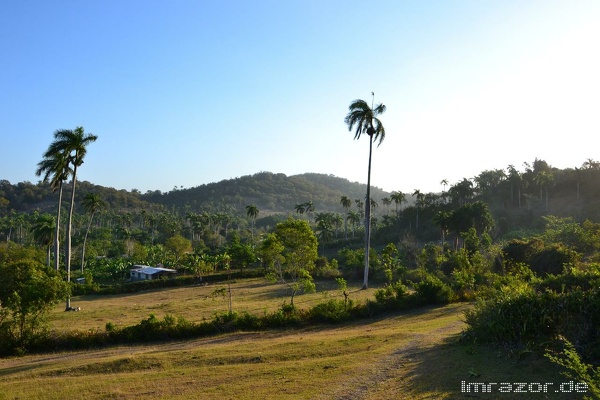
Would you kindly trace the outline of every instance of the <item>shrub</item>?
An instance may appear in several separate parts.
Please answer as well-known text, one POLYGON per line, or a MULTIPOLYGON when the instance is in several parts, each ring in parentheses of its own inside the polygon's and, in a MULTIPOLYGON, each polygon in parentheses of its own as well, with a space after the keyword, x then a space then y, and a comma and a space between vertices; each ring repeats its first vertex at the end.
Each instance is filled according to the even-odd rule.
POLYGON ((62 280, 55 271, 43 265, 37 258, 35 249, 8 244, 0 246, 0 310, 0 354, 23 353, 26 349, 46 340, 47 336, 47 326, 45 322, 45 317, 50 309, 66 296, 68 292, 68 287, 62 280))
MULTIPOLYGON (((592 365, 584 363, 572 343, 560 336, 559 339, 563 345, 562 351, 557 355, 551 354, 547 352, 545 355, 553 362, 567 369, 567 371, 562 373, 567 377, 580 382, 585 382, 590 393, 594 395, 596 398, 600 398, 600 367, 594 368, 592 365)), ((586 395, 585 399, 590 399, 586 395)))
POLYGON ((451 288, 439 278, 431 274, 426 274, 421 282, 414 284, 414 288, 416 293, 417 301, 420 305, 439 304, 445 304, 449 303, 455 299, 455 295, 451 288))
POLYGON ((271 314, 266 314, 263 318, 264 323, 265 327, 272 328, 277 328, 282 327, 299 325, 303 321, 304 317, 304 313, 293 305, 284 303, 279 310, 276 311, 271 314))
POLYGON ((600 288, 596 287, 589 290, 574 288, 568 291, 558 292, 546 289, 542 291, 538 290, 532 285, 522 282, 513 282, 512 286, 507 286, 490 294, 488 298, 478 300, 474 309, 466 312, 466 322, 469 326, 466 334, 479 341, 501 343, 505 344, 509 343, 523 345, 533 342, 539 343, 550 340, 559 334, 572 342, 580 344, 586 357, 593 358, 600 356, 600 333, 597 328, 600 324, 600 288))
POLYGON ((339 268, 338 262, 335 258, 330 261, 328 261, 326 257, 322 256, 317 259, 316 263, 316 267, 313 275, 319 278, 326 279, 337 278, 341 276, 341 273, 338 268, 339 268))
POLYGON ((408 288, 400 281, 389 285, 386 285, 383 289, 378 289, 375 293, 375 299, 377 304, 381 306, 385 310, 397 310, 405 308, 407 304, 408 288))
POLYGON ((318 304, 311 308, 308 314, 309 320, 313 322, 341 322, 350 319, 351 315, 348 309, 352 307, 351 301, 348 305, 342 300, 331 299, 326 302, 318 304))

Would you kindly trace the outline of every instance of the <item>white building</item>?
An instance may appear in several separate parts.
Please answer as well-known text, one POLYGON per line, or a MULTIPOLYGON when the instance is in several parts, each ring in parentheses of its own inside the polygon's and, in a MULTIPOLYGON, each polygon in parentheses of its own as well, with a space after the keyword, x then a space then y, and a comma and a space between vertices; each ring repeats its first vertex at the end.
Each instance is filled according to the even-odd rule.
POLYGON ((159 267, 153 267, 142 265, 134 265, 130 272, 130 277, 132 281, 141 280, 148 280, 161 279, 166 277, 170 277, 174 276, 177 272, 176 270, 159 267))

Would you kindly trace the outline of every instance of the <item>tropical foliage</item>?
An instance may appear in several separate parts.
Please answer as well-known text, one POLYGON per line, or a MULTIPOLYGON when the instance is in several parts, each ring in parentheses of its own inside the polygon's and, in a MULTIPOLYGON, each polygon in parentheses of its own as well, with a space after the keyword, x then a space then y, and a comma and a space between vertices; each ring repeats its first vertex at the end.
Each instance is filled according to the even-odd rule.
POLYGON ((600 272, 600 166, 590 161, 577 170, 559 170, 538 159, 522 173, 512 166, 506 170, 485 171, 473 179, 464 179, 451 186, 445 181, 442 193, 373 192, 367 203, 366 187, 325 175, 284 176, 266 173, 210 185, 209 200, 193 199, 193 193, 206 193, 207 188, 180 189, 164 194, 120 191, 79 181, 73 202, 62 204, 60 187, 76 172, 68 157, 61 161, 60 153, 45 156, 38 166, 45 181, 37 184, 0 182, 0 222, 1 244, 0 271, 3 275, 0 309, 1 352, 6 354, 45 349, 132 342, 152 337, 151 332, 158 332, 166 338, 182 338, 238 329, 259 329, 300 324, 341 321, 426 305, 462 301, 475 302, 466 318, 469 328, 463 339, 500 345, 499 349, 514 351, 548 351, 555 355, 564 347, 566 356, 553 358, 563 365, 592 380, 600 352, 598 330, 600 272), (236 313, 230 301, 230 312, 198 325, 172 317, 161 320, 151 317, 132 327, 107 326, 107 332, 90 333, 86 338, 66 335, 64 339, 48 338, 43 314, 58 300, 72 294, 128 293, 162 287, 228 281, 249 276, 271 277, 287 285, 280 310, 260 316, 236 313), (328 298, 308 311, 298 307, 298 296, 316 289, 315 282, 338 279, 340 298, 328 298), (176 279, 128 283, 130 267, 136 264, 171 267, 179 273, 176 279), (372 300, 356 302, 345 284, 365 281, 365 264, 369 271, 369 282, 378 287, 372 300), (67 253, 50 251, 67 242, 72 236, 71 257, 81 257, 83 270, 73 271, 78 283, 68 282, 67 253), (371 213, 372 243, 367 256, 365 244, 367 209, 371 213), (256 183, 262 193, 244 194, 241 190, 256 183), (563 346, 572 342, 575 350, 563 346))

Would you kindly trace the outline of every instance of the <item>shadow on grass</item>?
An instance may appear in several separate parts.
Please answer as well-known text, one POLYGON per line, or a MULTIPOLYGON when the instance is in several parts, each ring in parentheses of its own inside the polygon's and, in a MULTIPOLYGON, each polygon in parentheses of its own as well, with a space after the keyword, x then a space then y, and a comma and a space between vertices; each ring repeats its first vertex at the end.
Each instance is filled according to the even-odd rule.
POLYGON ((407 348, 396 355, 412 360, 414 365, 407 379, 398 383, 411 387, 417 398, 480 399, 511 399, 516 397, 522 399, 583 399, 583 394, 576 392, 575 382, 561 374, 561 369, 542 355, 529 352, 508 356, 505 350, 491 346, 467 344, 460 341, 461 334, 455 334, 428 348, 407 348))

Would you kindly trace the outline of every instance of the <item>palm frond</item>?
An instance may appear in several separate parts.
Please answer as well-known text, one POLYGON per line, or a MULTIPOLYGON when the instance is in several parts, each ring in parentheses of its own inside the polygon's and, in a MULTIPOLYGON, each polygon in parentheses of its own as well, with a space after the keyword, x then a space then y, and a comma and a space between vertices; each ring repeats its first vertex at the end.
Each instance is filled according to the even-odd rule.
POLYGON ((378 104, 373 110, 366 101, 359 99, 352 101, 349 107, 349 111, 344 120, 351 132, 356 127, 354 139, 359 139, 362 133, 373 133, 375 140, 379 139, 379 146, 385 137, 385 130, 380 120, 375 117, 386 111, 386 106, 382 104, 378 104), (373 128, 372 132, 368 132, 370 128, 373 128))

